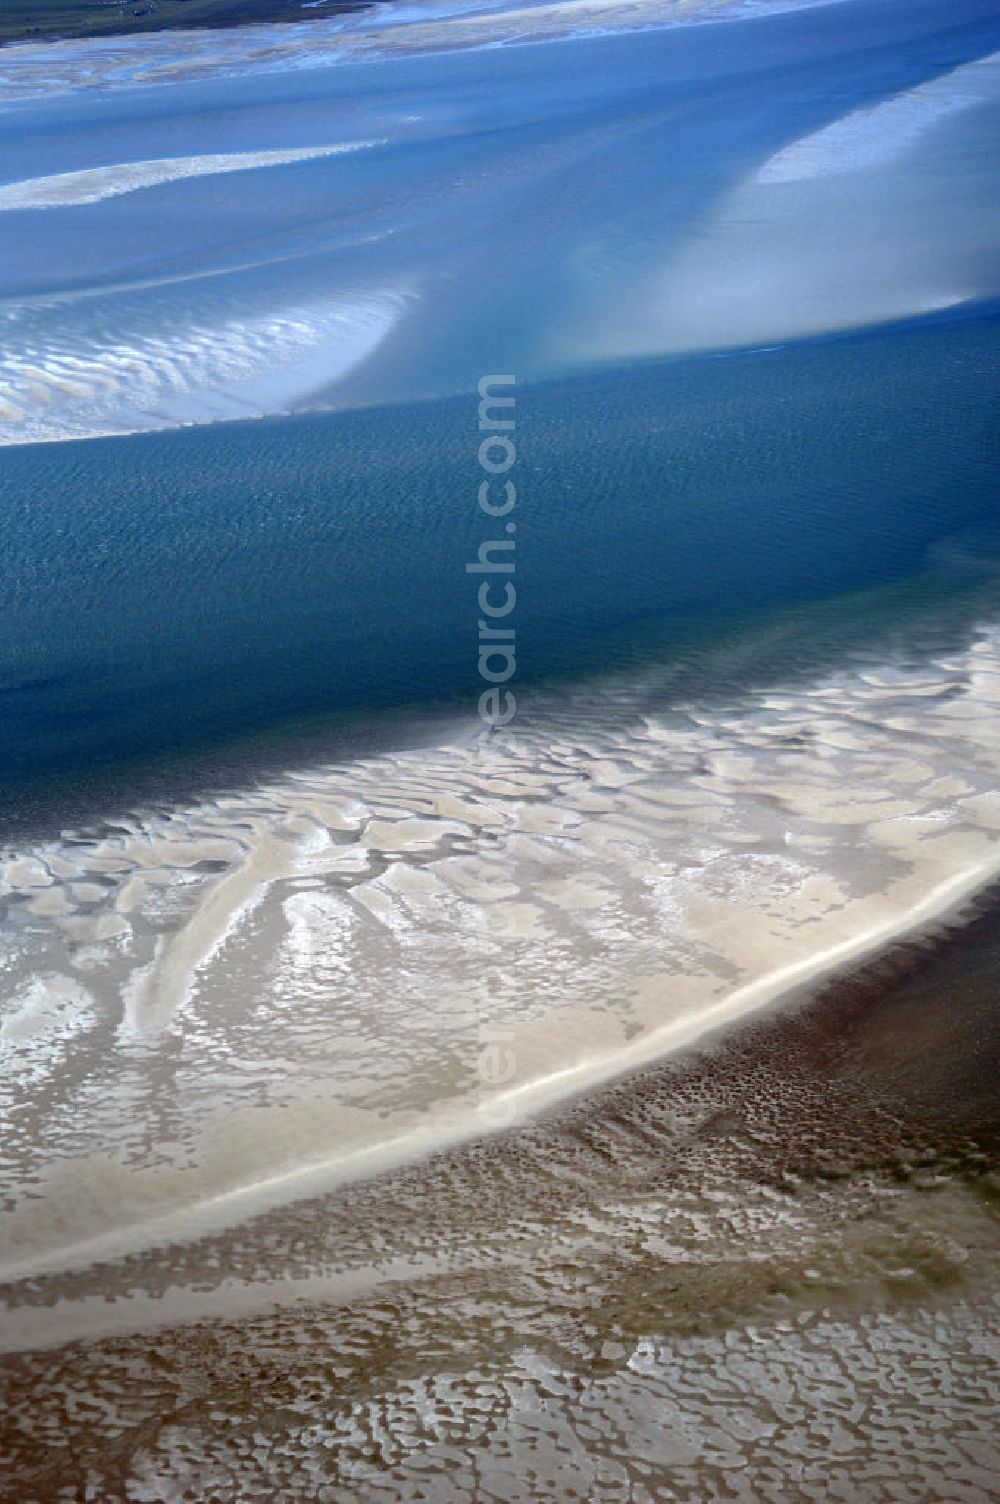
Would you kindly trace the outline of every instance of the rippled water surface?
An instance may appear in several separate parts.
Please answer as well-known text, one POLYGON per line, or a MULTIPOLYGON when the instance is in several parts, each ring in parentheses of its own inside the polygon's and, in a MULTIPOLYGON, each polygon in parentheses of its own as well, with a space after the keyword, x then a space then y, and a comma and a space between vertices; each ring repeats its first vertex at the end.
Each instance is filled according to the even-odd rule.
MULTIPOLYGON (((476 588, 465 567, 491 533, 475 504, 480 479, 476 401, 463 397, 435 403, 178 433, 14 449, 0 459, 0 552, 9 593, 1 674, 6 720, 0 774, 21 800, 38 779, 57 773, 99 776, 102 766, 259 732, 297 714, 377 712, 439 699, 471 712, 478 697, 476 588)), ((528 681, 666 654, 680 659, 720 632, 803 603, 928 571, 927 600, 965 578, 934 569, 952 537, 995 516, 996 323, 985 317, 943 325, 918 325, 846 341, 640 368, 523 388, 517 408, 520 479, 517 632, 519 679, 528 681)))

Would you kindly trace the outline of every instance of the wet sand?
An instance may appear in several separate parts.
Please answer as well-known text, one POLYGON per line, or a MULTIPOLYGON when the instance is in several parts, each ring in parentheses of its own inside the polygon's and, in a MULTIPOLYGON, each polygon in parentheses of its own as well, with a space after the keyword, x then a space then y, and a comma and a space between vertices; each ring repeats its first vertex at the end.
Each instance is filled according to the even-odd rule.
POLYGON ((990 895, 954 923, 776 1011, 507 1134, 439 1155, 421 1166, 269 1214, 225 1235, 24 1287, 6 1333, 32 1330, 39 1350, 3 1358, 3 1448, 12 1458, 3 1499, 286 1500, 852 1500, 987 1501, 1000 1457, 989 1419, 996 1399, 996 1193, 1000 1132, 996 1101, 1000 901, 990 895), (110 1331, 130 1320, 146 1329, 53 1348, 79 1329, 110 1331))
POLYGON ((997 874, 995 780, 1000 638, 984 627, 963 647, 944 641, 917 664, 885 645, 883 657, 860 654, 834 672, 775 682, 727 703, 669 701, 661 667, 642 680, 606 679, 540 700, 510 745, 469 741, 291 773, 253 788, 8 850, 0 868, 0 887, 11 938, 0 1046, 8 1081, 2 1151, 11 1197, 0 1233, 0 1279, 23 1279, 234 1228, 262 1212, 423 1157, 544 1109, 660 1057, 940 920, 997 874), (488 1027, 515 1058, 514 1074, 486 1087, 477 1069, 488 1027))

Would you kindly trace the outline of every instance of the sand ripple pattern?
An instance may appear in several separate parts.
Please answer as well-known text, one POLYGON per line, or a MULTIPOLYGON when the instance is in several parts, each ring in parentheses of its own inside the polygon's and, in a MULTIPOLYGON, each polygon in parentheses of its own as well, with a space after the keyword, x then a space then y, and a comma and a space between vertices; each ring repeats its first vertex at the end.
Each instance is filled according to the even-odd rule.
POLYGON ((407 298, 398 292, 381 290, 369 294, 284 301, 271 308, 229 313, 226 308, 199 308, 198 298, 191 299, 172 328, 156 328, 126 296, 106 299, 103 315, 81 331, 71 313, 64 316, 61 330, 44 327, 44 310, 32 309, 10 318, 0 364, 0 444, 66 440, 93 435, 155 430, 213 419, 256 417, 285 409, 300 392, 348 370, 376 349, 403 313, 407 298))
POLYGON ((999 862, 1000 635, 987 629, 965 650, 898 665, 859 664, 816 683, 758 692, 729 712, 693 703, 639 715, 631 688, 611 684, 543 705, 509 745, 455 740, 430 749, 302 771, 252 791, 132 819, 6 855, 0 873, 7 949, 0 1044, 8 1086, 3 1111, 3 1174, 16 1190, 0 1256, 3 1273, 75 1263, 239 1220, 254 1210, 412 1158, 490 1127, 483 1105, 521 1116, 742 1015, 796 984, 865 953, 980 887, 999 862), (476 1069, 485 1030, 499 1030, 517 1065, 512 1079, 486 1093, 476 1069))
MULTIPOLYGON (((996 1238, 988 1187, 992 1155, 970 1141, 987 1123, 935 1091, 954 1075, 953 1013, 934 1031, 943 1071, 904 1033, 884 1042, 883 1066, 857 1043, 884 1032, 885 968, 875 991, 836 989, 841 1003, 778 1014, 706 1051, 651 1068, 512 1134, 441 1155, 427 1165, 279 1210, 224 1234, 72 1276, 23 1283, 0 1332, 0 1439, 23 1497, 64 1497, 85 1481, 93 1496, 148 1500, 420 1501, 568 1501, 844 1500, 854 1504, 978 1504, 989 1495, 997 1448, 990 1426, 996 1402, 996 1238), (916 1112, 898 1078, 901 1054, 923 1098, 928 1083, 945 1115, 916 1112)), ((947 984, 947 960, 931 976, 947 984)))

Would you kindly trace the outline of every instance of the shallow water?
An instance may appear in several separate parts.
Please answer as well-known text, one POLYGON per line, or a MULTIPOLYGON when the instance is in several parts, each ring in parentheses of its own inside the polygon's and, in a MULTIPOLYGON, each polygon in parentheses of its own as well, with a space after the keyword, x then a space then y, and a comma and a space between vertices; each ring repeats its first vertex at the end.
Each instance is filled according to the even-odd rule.
POLYGON ((530 46, 405 57, 133 87, 94 87, 102 66, 64 93, 0 110, 3 354, 0 363, 0 415, 7 444, 270 414, 319 400, 340 407, 472 390, 483 372, 514 370, 522 380, 616 358, 762 343, 871 324, 997 296, 996 140, 1000 22, 988 0, 971 0, 956 19, 931 0, 858 0, 791 13, 530 46), (873 109, 881 149, 870 149, 873 109))

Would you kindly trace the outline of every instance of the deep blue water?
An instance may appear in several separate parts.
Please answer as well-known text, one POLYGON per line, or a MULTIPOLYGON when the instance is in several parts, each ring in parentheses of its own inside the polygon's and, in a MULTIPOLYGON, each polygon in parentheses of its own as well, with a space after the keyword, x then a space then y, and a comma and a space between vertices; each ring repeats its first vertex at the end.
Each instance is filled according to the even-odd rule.
MULTIPOLYGON (((463 568, 484 539, 503 535, 478 510, 476 399, 469 397, 399 407, 6 450, 0 454, 0 703, 3 715, 0 769, 10 812, 52 778, 104 771, 114 781, 145 756, 213 749, 310 714, 353 716, 436 700, 474 706, 478 693, 476 581, 463 568)), ((927 323, 759 353, 656 363, 517 389, 517 683, 607 668, 794 607, 918 576, 930 602, 956 583, 940 541, 996 518, 998 319, 987 312, 977 319, 927 323)))

